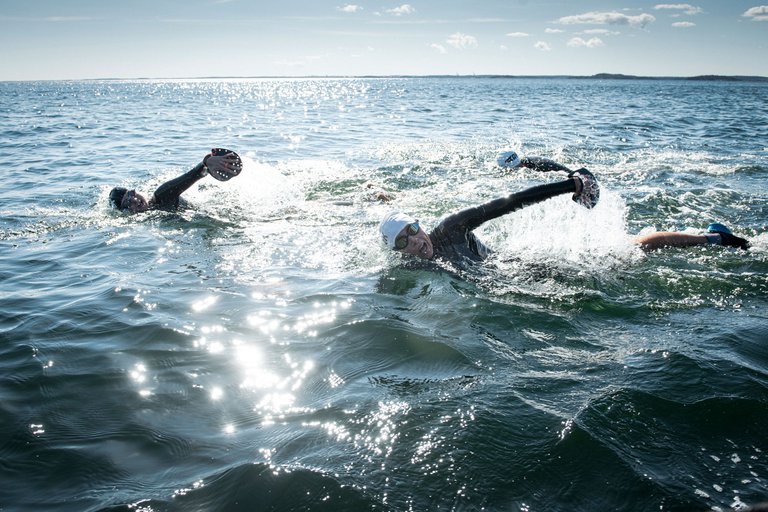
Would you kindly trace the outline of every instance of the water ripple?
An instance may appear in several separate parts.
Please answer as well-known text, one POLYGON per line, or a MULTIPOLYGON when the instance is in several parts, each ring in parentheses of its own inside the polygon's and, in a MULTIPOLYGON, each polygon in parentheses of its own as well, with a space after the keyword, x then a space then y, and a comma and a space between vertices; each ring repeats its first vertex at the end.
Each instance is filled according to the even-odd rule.
POLYGON ((1 83, 0 141, 12 159, 0 188, 0 495, 0 506, 13 510, 482 510, 572 510, 727 509, 733 502, 755 503, 767 494, 763 440, 768 384, 765 301, 768 292, 765 84, 709 81, 469 78, 176 80, 1 83), (376 227, 383 214, 394 207, 413 213, 427 228, 450 212, 563 176, 497 168, 494 157, 502 146, 594 171, 602 186, 601 204, 589 212, 562 196, 482 225, 477 234, 496 252, 486 264, 475 268, 411 264, 382 249, 376 227), (147 192, 194 166, 213 146, 234 147, 244 159, 244 172, 229 183, 202 180, 187 192, 189 210, 128 216, 109 209, 106 196, 114 185, 147 192), (643 254, 632 242, 637 233, 671 229, 699 233, 712 221, 724 222, 754 244, 748 254, 716 246, 643 254), (392 199, 384 204, 370 192, 386 191, 392 199))

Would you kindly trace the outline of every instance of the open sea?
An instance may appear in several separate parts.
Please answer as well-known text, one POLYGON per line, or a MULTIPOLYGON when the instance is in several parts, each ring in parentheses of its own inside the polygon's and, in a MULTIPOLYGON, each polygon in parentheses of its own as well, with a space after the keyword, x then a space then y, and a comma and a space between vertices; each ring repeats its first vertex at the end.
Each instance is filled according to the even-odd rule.
POLYGON ((0 511, 697 511, 738 509, 768 500, 768 82, 540 78, 437 77, 433 78, 62 81, 0 83, 0 475, 0 511), (381 247, 378 220, 393 207, 413 213, 427 229, 448 213, 530 186, 563 179, 562 175, 496 168, 496 152, 504 147, 592 170, 602 185, 601 204, 589 211, 562 196, 482 225, 477 235, 496 251, 491 259, 470 269, 414 265, 381 247), (241 176, 224 183, 206 177, 184 195, 192 209, 126 216, 109 209, 106 194, 117 184, 151 194, 159 184, 195 166, 213 146, 237 150, 246 162, 241 176), (634 235, 655 230, 703 231, 709 222, 722 222, 753 242, 750 252, 712 246, 643 253, 631 242, 634 235), (378 189, 393 195, 388 205, 371 197, 378 189))

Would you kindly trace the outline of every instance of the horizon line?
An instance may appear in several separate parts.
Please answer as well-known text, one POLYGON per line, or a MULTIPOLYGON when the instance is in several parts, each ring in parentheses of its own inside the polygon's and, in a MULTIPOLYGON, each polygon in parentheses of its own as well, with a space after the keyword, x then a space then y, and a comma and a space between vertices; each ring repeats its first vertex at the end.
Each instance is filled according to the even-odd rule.
POLYGON ((375 75, 345 75, 341 74, 317 75, 263 75, 241 76, 206 76, 184 77, 118 77, 30 79, 0 80, 0 83, 62 81, 105 81, 138 80, 225 80, 252 79, 372 79, 395 78, 537 78, 553 79, 558 78, 587 79, 614 79, 687 80, 723 80, 746 81, 768 81, 768 76, 756 75, 729 75, 711 74, 680 76, 652 75, 634 75, 618 73, 599 73, 588 75, 555 74, 549 75, 517 75, 490 73, 484 74, 460 74, 428 74, 424 75, 410 74, 375 75))

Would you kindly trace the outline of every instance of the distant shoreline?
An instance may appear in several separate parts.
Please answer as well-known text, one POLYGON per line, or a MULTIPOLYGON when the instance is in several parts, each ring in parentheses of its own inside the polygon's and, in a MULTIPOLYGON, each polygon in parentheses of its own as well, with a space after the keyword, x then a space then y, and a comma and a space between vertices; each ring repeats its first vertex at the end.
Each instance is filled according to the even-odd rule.
POLYGON ((586 77, 571 77, 574 78, 588 78, 599 79, 622 80, 681 80, 704 81, 757 81, 764 82, 768 81, 768 77, 758 76, 730 75, 700 75, 688 77, 669 77, 659 76, 657 77, 602 73, 586 77))
POLYGON ((123 78, 38 79, 28 80, 4 80, 0 83, 26 82, 83 81, 169 80, 227 80, 250 79, 371 79, 404 78, 446 78, 457 79, 470 78, 515 79, 565 79, 582 80, 586 79, 607 80, 650 80, 699 81, 748 82, 768 82, 768 77, 743 75, 701 75, 684 77, 668 76, 648 76, 604 73, 589 75, 512 75, 490 74, 456 75, 441 74, 433 75, 322 75, 288 76, 271 75, 255 76, 212 76, 190 77, 145 77, 123 78))

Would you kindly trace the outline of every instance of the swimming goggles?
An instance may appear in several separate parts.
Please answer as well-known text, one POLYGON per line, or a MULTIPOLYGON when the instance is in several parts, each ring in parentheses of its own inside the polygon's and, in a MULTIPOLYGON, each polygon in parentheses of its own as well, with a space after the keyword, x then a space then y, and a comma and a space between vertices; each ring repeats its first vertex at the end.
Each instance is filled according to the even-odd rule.
POLYGON ((394 250, 402 250, 406 248, 409 242, 409 236, 415 235, 419 232, 420 228, 418 221, 408 224, 405 228, 405 233, 396 237, 394 244, 394 250))

